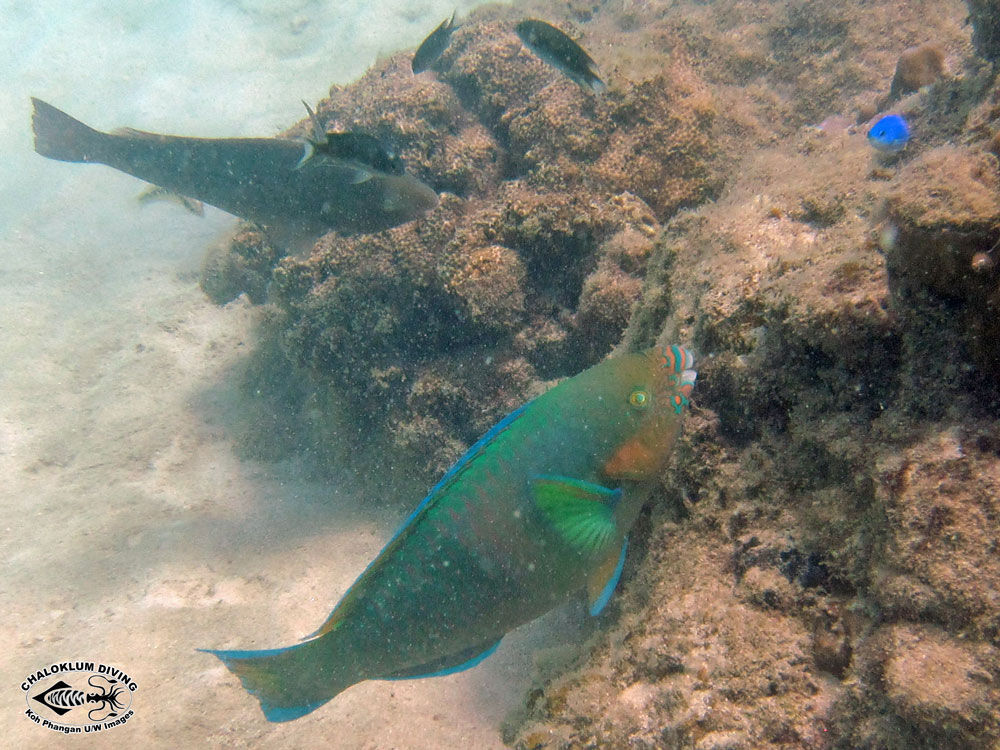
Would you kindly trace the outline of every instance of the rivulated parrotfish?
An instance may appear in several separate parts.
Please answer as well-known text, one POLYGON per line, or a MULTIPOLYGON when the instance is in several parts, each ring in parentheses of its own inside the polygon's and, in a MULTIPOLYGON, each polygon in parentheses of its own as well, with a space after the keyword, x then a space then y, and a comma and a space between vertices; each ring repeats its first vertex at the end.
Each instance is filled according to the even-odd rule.
POLYGON ((449 45, 451 35, 459 26, 455 26, 455 12, 450 19, 444 21, 424 39, 417 49, 411 63, 411 68, 414 74, 418 74, 429 68, 441 55, 449 45))
POLYGON ((316 238, 331 229, 346 233, 379 231, 415 219, 438 204, 436 192, 412 176, 390 174, 371 169, 369 179, 358 180, 358 164, 323 155, 300 165, 305 145, 300 140, 276 138, 205 139, 156 134, 127 129, 109 133, 97 131, 41 100, 32 97, 35 150, 43 156, 61 161, 102 163, 152 183, 266 226, 275 241, 289 245, 316 238))
POLYGON ((869 130, 867 136, 872 146, 878 150, 888 152, 898 152, 906 146, 910 136, 910 131, 905 119, 901 116, 896 114, 890 114, 879 119, 869 130))
POLYGON ((561 30, 541 20, 528 19, 517 24, 515 31, 523 43, 543 60, 556 67, 583 88, 598 92, 604 89, 605 85, 594 70, 596 63, 581 46, 561 30))
POLYGON ((442 675, 472 667, 490 654, 505 634, 586 590, 592 614, 597 614, 609 600, 624 565, 628 534, 668 458, 695 380, 694 359, 686 349, 675 346, 610 359, 566 380, 507 416, 482 437, 440 480, 306 642, 279 649, 259 651, 211 650, 258 700, 270 721, 290 721, 314 710, 351 685, 367 679, 398 679, 442 675))

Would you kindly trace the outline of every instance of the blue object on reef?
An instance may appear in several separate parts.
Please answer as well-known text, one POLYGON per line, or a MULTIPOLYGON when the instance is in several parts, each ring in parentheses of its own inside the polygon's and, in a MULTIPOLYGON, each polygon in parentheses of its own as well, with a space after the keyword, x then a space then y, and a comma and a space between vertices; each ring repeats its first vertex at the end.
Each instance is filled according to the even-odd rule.
POLYGON ((901 115, 891 114, 880 118, 868 131, 868 139, 872 146, 880 151, 897 152, 904 148, 910 138, 910 131, 905 119, 901 115))

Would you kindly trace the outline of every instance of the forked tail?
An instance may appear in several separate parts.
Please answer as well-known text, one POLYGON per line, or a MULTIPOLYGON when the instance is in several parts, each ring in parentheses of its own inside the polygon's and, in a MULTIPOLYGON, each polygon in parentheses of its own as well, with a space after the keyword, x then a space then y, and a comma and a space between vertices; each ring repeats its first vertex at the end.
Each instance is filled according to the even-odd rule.
POLYGON ((283 722, 293 720, 305 715, 325 704, 343 690, 358 681, 357 677, 344 675, 352 669, 341 660, 333 658, 330 647, 333 634, 328 635, 281 649, 253 651, 230 651, 199 649, 218 657, 230 671, 240 678, 244 688, 258 699, 265 717, 271 722, 283 722))
POLYGON ((51 159, 73 162, 103 162, 102 153, 107 135, 95 130, 42 100, 32 97, 33 110, 32 123, 35 139, 35 151, 41 155, 51 159))

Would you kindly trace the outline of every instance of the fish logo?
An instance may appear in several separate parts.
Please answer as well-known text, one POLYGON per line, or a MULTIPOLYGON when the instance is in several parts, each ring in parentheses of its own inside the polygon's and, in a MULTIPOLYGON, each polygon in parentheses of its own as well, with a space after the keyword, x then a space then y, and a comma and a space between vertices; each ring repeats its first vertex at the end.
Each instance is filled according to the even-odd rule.
POLYGON ((133 716, 132 697, 137 688, 135 681, 120 669, 103 664, 82 661, 56 663, 28 675, 21 685, 27 704, 26 715, 35 723, 43 727, 66 734, 99 732, 125 723, 133 716))

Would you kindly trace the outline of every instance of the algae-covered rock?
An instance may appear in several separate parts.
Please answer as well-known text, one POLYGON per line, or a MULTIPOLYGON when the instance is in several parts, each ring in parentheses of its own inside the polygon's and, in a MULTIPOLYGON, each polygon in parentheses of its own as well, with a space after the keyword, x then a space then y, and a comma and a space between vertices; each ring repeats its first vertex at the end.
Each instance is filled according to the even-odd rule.
POLYGON ((701 357, 693 410, 673 468, 664 477, 664 502, 651 518, 645 559, 626 575, 617 615, 583 663, 539 685, 515 746, 570 747, 601 744, 648 747, 692 747, 702 741, 750 747, 989 747, 996 735, 997 601, 988 592, 1000 589, 995 443, 998 369, 977 353, 973 292, 996 283, 992 274, 970 281, 972 248, 985 252, 998 227, 995 159, 974 148, 949 146, 907 155, 888 169, 879 165, 862 139, 845 132, 805 131, 789 142, 747 155, 717 201, 673 217, 656 243, 625 339, 630 347, 675 340, 693 341, 701 357), (646 665, 679 652, 684 670, 648 672, 646 665), (930 672, 947 659, 940 694, 930 672), (621 709, 621 694, 636 702, 632 711, 621 709), (703 642, 689 634, 711 632, 703 642))
MULTIPOLYGON (((515 747, 926 747, 990 747, 997 737, 1000 632, 998 546, 1000 369, 999 176, 989 142, 1000 129, 997 87, 975 68, 958 0, 920 5, 852 0, 826 5, 788 3, 569 5, 572 22, 554 18, 596 54, 609 90, 597 98, 525 49, 512 31, 518 11, 492 7, 471 13, 432 72, 410 76, 404 55, 381 61, 358 83, 333 89, 317 110, 338 127, 365 128, 399 145, 411 169, 443 192, 440 206, 421 221, 369 236, 322 238, 310 255, 262 263, 274 320, 272 343, 296 377, 324 397, 307 400, 323 422, 321 404, 342 403, 354 430, 380 450, 406 457, 431 479, 502 416, 560 377, 577 372, 612 351, 681 341, 697 350, 699 375, 692 412, 653 507, 634 531, 621 585, 586 650, 544 673, 504 735, 515 747), (900 51, 926 41, 948 58, 956 77, 901 100, 915 133, 910 146, 890 158, 878 157, 852 125, 862 104, 885 100, 900 51)), ((221 262, 220 280, 240 277, 240 261, 221 262)), ((914 75, 896 86, 899 93, 924 79, 914 75)), ((219 299, 242 287, 226 281, 219 299)))
POLYGON ((270 245, 265 234, 245 223, 229 240, 209 250, 204 259, 201 276, 201 288, 214 303, 224 304, 233 300, 241 294, 246 293, 251 302, 259 304, 265 301, 272 272, 280 257, 280 252, 270 245))
POLYGON ((942 75, 944 70, 944 51, 937 43, 929 42, 924 44, 906 49, 901 54, 896 66, 896 70, 890 87, 889 98, 894 99, 903 95, 917 91, 922 87, 930 85, 937 81, 942 75))
POLYGON ((1000 4, 995 0, 966 0, 969 13, 969 20, 973 27, 972 41, 978 53, 984 58, 991 61, 996 61, 1000 56, 1000 4))

